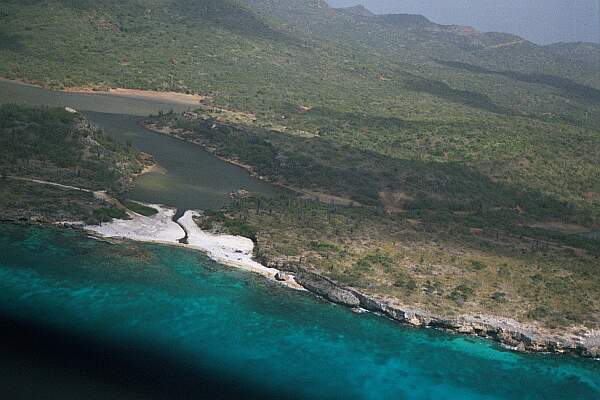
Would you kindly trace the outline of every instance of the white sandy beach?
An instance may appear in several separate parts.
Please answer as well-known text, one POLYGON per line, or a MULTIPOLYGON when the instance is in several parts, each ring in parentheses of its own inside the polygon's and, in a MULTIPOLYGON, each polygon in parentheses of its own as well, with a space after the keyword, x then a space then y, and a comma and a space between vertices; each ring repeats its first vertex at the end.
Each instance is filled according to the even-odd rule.
POLYGON ((129 211, 130 220, 122 220, 114 219, 110 222, 99 225, 86 225, 85 229, 106 238, 123 238, 138 241, 169 244, 178 244, 180 239, 185 238, 185 231, 176 223, 172 220, 177 210, 158 205, 146 205, 160 211, 152 217, 146 217, 129 211))
MULTIPOLYGON (((166 244, 189 248, 201 251, 210 258, 222 264, 262 275, 274 281, 278 270, 266 267, 252 259, 254 244, 250 239, 238 236, 214 234, 201 230, 192 218, 200 213, 196 211, 188 211, 176 222, 172 220, 177 210, 160 205, 144 204, 159 211, 153 216, 147 217, 129 211, 130 220, 116 220, 100 225, 88 225, 83 228, 92 233, 105 238, 115 238, 154 243, 166 244), (188 244, 179 243, 188 233, 188 244)), ((304 289, 290 277, 281 283, 295 289, 304 289)))

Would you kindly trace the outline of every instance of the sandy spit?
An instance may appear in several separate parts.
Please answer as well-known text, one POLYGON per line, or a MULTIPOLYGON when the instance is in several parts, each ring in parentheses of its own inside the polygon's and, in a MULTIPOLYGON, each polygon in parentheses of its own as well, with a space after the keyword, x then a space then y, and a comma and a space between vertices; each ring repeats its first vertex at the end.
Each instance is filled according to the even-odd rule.
MULTIPOLYGON (((129 212, 131 220, 116 220, 98 225, 85 225, 84 230, 103 238, 124 239, 143 242, 173 245, 197 250, 202 252, 215 261, 228 266, 259 274, 273 281, 277 281, 275 277, 280 270, 266 267, 252 259, 254 244, 250 239, 238 236, 215 234, 201 230, 194 221, 192 217, 201 214, 197 211, 188 211, 176 222, 172 220, 177 210, 157 204, 143 204, 149 207, 155 208, 159 213, 149 217, 129 212), (187 232, 187 243, 180 243, 186 236, 187 232)), ((300 290, 304 290, 291 276, 287 275, 287 279, 281 283, 289 287, 300 290)))

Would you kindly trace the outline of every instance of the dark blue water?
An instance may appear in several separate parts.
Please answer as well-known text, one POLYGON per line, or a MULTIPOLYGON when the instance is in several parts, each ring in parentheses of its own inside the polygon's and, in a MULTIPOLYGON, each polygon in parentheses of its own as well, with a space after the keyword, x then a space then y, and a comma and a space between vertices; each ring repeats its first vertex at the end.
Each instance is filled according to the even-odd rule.
POLYGON ((196 252, 163 246, 132 244, 115 245, 86 238, 76 233, 45 228, 0 225, 0 310, 3 314, 25 316, 52 329, 74 332, 80 337, 117 345, 137 343, 174 357, 187 366, 209 369, 218 375, 227 376, 261 391, 279 396, 290 395, 297 398, 336 399, 600 399, 600 363, 566 356, 522 355, 505 351, 492 342, 405 327, 370 314, 357 315, 344 308, 321 301, 309 295, 279 287, 258 277, 214 264, 196 252))

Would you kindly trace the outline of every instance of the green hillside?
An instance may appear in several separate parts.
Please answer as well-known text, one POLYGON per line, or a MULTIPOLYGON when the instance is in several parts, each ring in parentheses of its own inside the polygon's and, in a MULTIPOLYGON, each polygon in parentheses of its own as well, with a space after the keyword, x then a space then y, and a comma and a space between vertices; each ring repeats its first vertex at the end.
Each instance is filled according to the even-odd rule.
POLYGON ((32 108, 8 104, 0 106, 0 178, 2 182, 0 192, 0 220, 78 221, 97 222, 112 217, 125 217, 121 211, 95 197, 90 191, 107 191, 111 193, 122 193, 132 186, 134 175, 141 172, 147 157, 130 147, 116 143, 78 114, 69 112, 59 108, 32 108), (66 185, 72 188, 59 186, 66 185))
POLYGON ((269 180, 305 191, 339 196, 364 206, 332 220, 318 220, 326 211, 311 202, 310 217, 296 215, 285 202, 272 205, 279 220, 243 208, 229 211, 255 222, 259 240, 269 257, 315 255, 314 265, 339 279, 366 286, 433 306, 441 299, 406 293, 403 285, 388 288, 396 275, 421 287, 431 286, 431 269, 440 272, 440 289, 447 294, 467 284, 471 291, 486 293, 487 300, 476 304, 487 310, 499 306, 488 298, 497 291, 507 294, 506 315, 519 302, 523 319, 543 298, 552 299, 542 307, 561 309, 555 320, 564 325, 575 319, 596 325, 596 281, 590 281, 590 267, 597 263, 598 243, 589 232, 600 228, 600 68, 597 62, 598 46, 586 44, 535 45, 511 34, 480 33, 466 27, 438 25, 421 16, 403 15, 376 16, 359 8, 335 10, 321 0, 88 0, 5 0, 0 3, 0 76, 25 80, 51 87, 117 87, 194 92, 208 96, 195 121, 169 114, 153 122, 186 131, 187 139, 200 139, 222 157, 241 161, 269 180), (394 260, 379 276, 350 269, 365 266, 362 256, 380 266, 380 251, 394 260), (508 275, 523 286, 495 290, 490 275, 499 279, 508 275), (269 246, 260 238, 279 237, 288 232, 301 239, 269 246), (587 307, 567 295, 578 289, 591 300, 587 307), (334 241, 333 247, 312 246, 313 240, 334 241), (551 274, 565 278, 562 282, 538 280, 551 274), (306 231, 302 223, 314 221, 314 231, 306 231), (454 268, 439 267, 472 265, 458 274, 454 268), (359 249, 349 253, 329 251, 348 247, 359 249), (368 221, 359 233, 353 221, 368 221), (568 312, 579 303, 576 319, 568 312), (337 240, 334 232, 352 232, 337 240), (282 220, 286 232, 277 231, 282 220))
MULTIPOLYGON (((497 185, 508 187, 508 191, 536 192, 554 201, 572 203, 587 220, 589 215, 598 216, 598 106, 600 99, 598 75, 592 60, 595 48, 573 45, 537 46, 512 35, 478 33, 463 27, 437 25, 422 17, 406 15, 378 16, 354 10, 334 10, 321 1, 112 0, 92 1, 42 0, 38 1, 4 1, 1 7, 0 44, 5 51, 0 63, 0 74, 53 86, 111 86, 199 92, 212 96, 212 103, 256 114, 258 125, 286 132, 271 139, 294 147, 296 132, 308 133, 321 151, 292 149, 317 164, 339 163, 341 169, 349 159, 361 158, 354 175, 373 181, 369 202, 377 202, 377 194, 385 189, 411 191, 411 197, 449 198, 458 192, 455 202, 471 195, 496 198, 497 185), (462 170, 451 185, 436 184, 446 179, 449 170, 462 170), (330 146, 345 146, 350 150, 332 160, 330 146), (371 155, 384 161, 373 164, 371 155), (404 172, 393 177, 389 170, 404 172), (481 189, 481 181, 493 182, 481 189)), ((345 184, 343 190, 321 183, 321 189, 352 197, 352 188, 345 184)), ((310 178, 305 185, 314 186, 310 178)))

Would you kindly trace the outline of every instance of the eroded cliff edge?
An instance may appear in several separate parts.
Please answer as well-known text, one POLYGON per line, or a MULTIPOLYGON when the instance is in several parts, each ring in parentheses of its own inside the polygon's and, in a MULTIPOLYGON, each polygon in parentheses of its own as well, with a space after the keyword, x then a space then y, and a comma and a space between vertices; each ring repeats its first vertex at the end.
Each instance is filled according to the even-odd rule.
POLYGON ((453 318, 447 318, 399 303, 396 299, 370 294, 354 288, 345 286, 313 271, 308 266, 286 262, 282 260, 264 260, 260 260, 265 266, 294 274, 296 282, 309 291, 332 302, 353 308, 359 308, 379 314, 401 323, 420 328, 433 328, 449 332, 491 339, 513 350, 523 352, 540 352, 576 355, 591 358, 600 358, 600 332, 591 330, 583 331, 578 334, 550 332, 540 327, 526 325, 512 319, 481 315, 463 315, 453 318))

